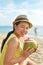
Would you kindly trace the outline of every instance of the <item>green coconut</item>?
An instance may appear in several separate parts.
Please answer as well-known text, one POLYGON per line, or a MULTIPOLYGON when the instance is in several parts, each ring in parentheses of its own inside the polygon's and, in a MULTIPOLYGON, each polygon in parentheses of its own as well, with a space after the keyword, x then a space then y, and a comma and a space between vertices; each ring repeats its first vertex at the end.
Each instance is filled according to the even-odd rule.
POLYGON ((38 45, 36 41, 28 41, 24 43, 24 49, 25 51, 28 47, 31 48, 37 48, 38 45))

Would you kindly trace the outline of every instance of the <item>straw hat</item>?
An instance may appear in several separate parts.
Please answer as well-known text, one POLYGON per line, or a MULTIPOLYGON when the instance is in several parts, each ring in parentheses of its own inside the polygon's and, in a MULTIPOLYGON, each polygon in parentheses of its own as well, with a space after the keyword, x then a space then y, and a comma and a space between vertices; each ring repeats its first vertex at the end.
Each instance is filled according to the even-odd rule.
POLYGON ((14 24, 17 22, 22 22, 20 21, 24 22, 22 21, 28 22, 29 26, 30 29, 32 27, 32 23, 30 23, 26 15, 20 15, 16 17, 15 21, 13 21, 13 25, 14 24))

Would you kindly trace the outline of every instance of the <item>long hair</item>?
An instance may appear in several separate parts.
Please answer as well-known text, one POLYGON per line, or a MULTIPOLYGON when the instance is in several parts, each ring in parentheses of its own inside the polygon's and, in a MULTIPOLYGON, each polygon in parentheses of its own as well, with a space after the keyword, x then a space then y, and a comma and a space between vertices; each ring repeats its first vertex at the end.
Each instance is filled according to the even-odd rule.
MULTIPOLYGON (((7 35, 5 39, 3 39, 1 49, 1 54, 3 49, 3 48, 5 44, 5 43, 9 37, 15 30, 14 25, 13 26, 13 31, 10 31, 7 35)), ((15 24, 17 25, 21 22, 17 22, 15 24)))
POLYGON ((1 49, 1 53, 4 46, 5 43, 9 37, 14 31, 10 31, 7 35, 5 39, 3 39, 1 49))

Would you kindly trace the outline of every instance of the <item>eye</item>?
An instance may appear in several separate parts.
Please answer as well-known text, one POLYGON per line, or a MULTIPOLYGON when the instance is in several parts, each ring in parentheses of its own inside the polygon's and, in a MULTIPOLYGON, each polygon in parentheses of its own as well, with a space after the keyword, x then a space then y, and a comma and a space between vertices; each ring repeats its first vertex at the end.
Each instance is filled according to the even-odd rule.
POLYGON ((25 28, 22 24, 21 27, 21 28, 25 28))

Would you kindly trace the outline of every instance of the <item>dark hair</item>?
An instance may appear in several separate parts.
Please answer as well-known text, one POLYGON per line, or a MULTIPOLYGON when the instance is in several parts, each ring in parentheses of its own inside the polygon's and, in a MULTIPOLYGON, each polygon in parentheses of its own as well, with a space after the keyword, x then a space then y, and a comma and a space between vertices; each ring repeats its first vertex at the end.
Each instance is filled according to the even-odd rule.
MULTIPOLYGON (((10 31, 7 35, 5 39, 3 39, 1 49, 1 54, 3 49, 3 48, 5 44, 5 43, 9 37, 14 31, 15 29, 14 28, 14 24, 13 27, 13 31, 10 31)), ((17 25, 21 22, 17 22, 15 24, 17 25)))

